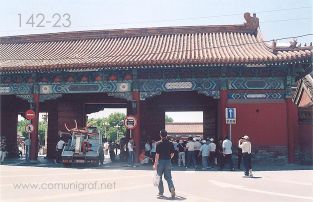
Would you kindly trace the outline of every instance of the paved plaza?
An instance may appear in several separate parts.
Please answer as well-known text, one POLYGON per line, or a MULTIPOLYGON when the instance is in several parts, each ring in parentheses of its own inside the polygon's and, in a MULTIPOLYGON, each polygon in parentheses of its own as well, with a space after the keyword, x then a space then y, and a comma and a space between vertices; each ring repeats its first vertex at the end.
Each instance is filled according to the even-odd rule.
MULTIPOLYGON (((35 166, 31 165, 26 166, 8 164, 6 165, 1 165, 1 201, 10 202, 61 201, 78 202, 83 201, 134 202, 163 201, 170 200, 170 194, 167 189, 167 185, 165 182, 165 197, 161 198, 157 197, 157 188, 153 186, 153 170, 148 167, 143 167, 129 168, 121 166, 107 165, 95 168, 86 168, 80 167, 64 168, 60 165, 39 165, 35 166)), ((197 202, 203 201, 212 202, 228 202, 233 201, 266 202, 277 201, 290 202, 313 201, 313 171, 309 169, 304 170, 296 169, 288 169, 262 171, 262 168, 254 172, 254 178, 243 178, 243 171, 219 171, 215 170, 207 171, 199 171, 175 168, 172 174, 177 192, 176 201, 197 202)))

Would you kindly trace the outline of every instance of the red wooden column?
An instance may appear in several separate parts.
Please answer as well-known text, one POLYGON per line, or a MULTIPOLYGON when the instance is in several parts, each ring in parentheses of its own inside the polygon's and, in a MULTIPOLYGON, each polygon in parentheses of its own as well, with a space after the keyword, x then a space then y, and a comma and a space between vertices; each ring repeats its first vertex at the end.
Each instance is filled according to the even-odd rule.
POLYGON ((290 163, 294 163, 295 161, 295 138, 298 131, 298 111, 297 107, 293 102, 291 98, 287 98, 286 101, 287 119, 287 132, 288 138, 287 136, 288 144, 288 162, 290 163))
POLYGON ((140 150, 141 130, 141 124, 140 107, 140 92, 138 91, 133 91, 132 93, 132 97, 135 102, 136 100, 136 111, 133 112, 136 114, 133 114, 134 116, 137 120, 137 124, 136 128, 132 131, 132 136, 134 140, 136 146, 136 150, 135 150, 137 158, 139 155, 140 150))
POLYGON ((31 141, 30 156, 30 160, 36 161, 38 157, 38 136, 39 118, 39 94, 33 94, 34 103, 35 107, 34 112, 35 110, 35 117, 31 122, 34 127, 34 130, 31 134, 31 138, 30 136, 31 141))
POLYGON ((220 126, 219 133, 220 131, 219 137, 222 138, 226 137, 227 133, 227 129, 225 113, 225 109, 227 106, 227 90, 223 89, 221 90, 220 91, 219 109, 219 116, 220 118, 219 123, 220 121, 219 128, 220 126))

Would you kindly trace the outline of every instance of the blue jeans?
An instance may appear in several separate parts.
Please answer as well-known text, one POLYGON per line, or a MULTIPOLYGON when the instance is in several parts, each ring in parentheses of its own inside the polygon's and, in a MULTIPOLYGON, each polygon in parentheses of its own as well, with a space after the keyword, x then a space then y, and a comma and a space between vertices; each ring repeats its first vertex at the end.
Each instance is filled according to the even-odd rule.
POLYGON ((160 177, 160 182, 158 187, 159 191, 159 194, 163 194, 164 192, 164 188, 163 183, 162 176, 164 173, 164 177, 168 184, 169 191, 171 191, 171 189, 175 187, 174 186, 172 179, 171 172, 171 160, 159 160, 158 162, 157 169, 157 173, 160 177))
POLYGON ((129 153, 128 158, 128 164, 132 166, 134 165, 134 160, 135 156, 134 151, 129 151, 128 155, 129 153))
POLYGON ((208 168, 208 156, 202 156, 202 167, 204 168, 208 168))
POLYGON ((30 158, 29 153, 30 155, 30 146, 26 146, 26 147, 25 151, 26 149, 25 158, 28 162, 30 158))
POLYGON ((249 170, 252 169, 251 160, 251 154, 245 153, 242 154, 243 160, 243 162, 245 170, 245 175, 248 176, 249 174, 249 170))
POLYGON ((193 151, 188 151, 187 154, 187 166, 190 167, 191 167, 191 163, 193 168, 195 166, 196 166, 195 152, 193 151))

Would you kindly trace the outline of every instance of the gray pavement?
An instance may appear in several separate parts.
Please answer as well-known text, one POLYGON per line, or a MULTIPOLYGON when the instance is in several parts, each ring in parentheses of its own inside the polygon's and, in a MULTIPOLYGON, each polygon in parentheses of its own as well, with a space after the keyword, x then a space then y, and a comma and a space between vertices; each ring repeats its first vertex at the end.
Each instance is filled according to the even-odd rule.
MULTIPOLYGON (((165 183, 165 198, 157 198, 157 188, 153 186, 152 180, 154 172, 150 166, 144 167, 129 168, 118 163, 112 164, 108 162, 105 166, 94 168, 79 167, 69 168, 64 168, 59 164, 55 164, 52 162, 43 162, 35 164, 17 164, 7 162, 7 165, 0 165, 1 175, 1 201, 10 201, 14 202, 25 201, 70 201, 78 202, 83 201, 108 201, 112 202, 119 201, 141 201, 145 202, 170 200, 166 182, 165 183)), ((174 200, 190 202, 210 201, 223 202, 238 201, 261 202, 282 201, 286 202, 313 201, 313 172, 310 168, 297 165, 289 165, 287 166, 281 166, 279 170, 269 169, 262 169, 262 167, 258 167, 258 171, 254 172, 254 178, 243 178, 243 171, 219 171, 215 170, 205 171, 197 171, 189 169, 174 168, 172 175, 177 192, 177 196, 174 200)))

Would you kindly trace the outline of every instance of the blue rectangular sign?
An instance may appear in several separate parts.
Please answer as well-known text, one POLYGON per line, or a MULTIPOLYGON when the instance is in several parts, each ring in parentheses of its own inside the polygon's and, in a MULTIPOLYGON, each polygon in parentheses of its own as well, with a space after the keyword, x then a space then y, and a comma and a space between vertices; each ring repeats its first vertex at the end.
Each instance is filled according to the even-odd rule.
POLYGON ((225 109, 226 123, 229 124, 235 124, 236 122, 236 108, 227 108, 225 109))

